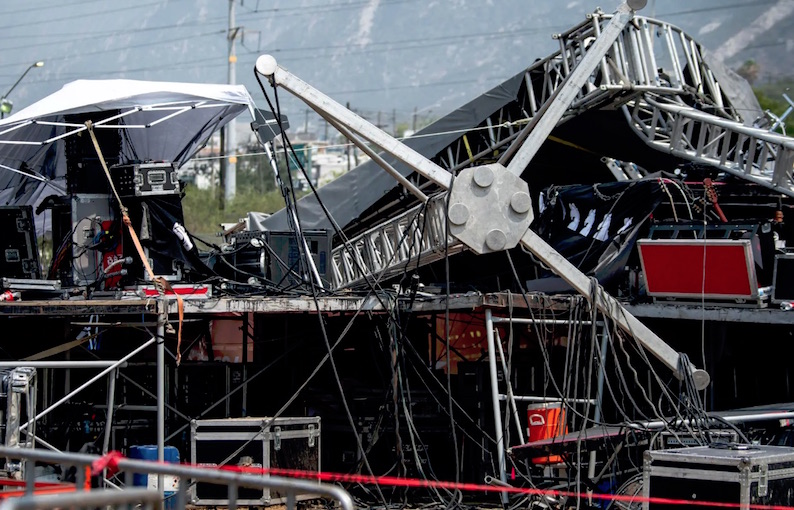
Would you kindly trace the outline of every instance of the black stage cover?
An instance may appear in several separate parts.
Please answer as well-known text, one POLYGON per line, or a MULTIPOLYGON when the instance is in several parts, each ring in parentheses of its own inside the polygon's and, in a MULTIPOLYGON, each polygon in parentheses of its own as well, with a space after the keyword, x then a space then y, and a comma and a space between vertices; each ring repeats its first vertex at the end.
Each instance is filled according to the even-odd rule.
MULTIPOLYGON (((639 180, 587 185, 576 185, 548 188, 542 192, 539 200, 538 215, 533 223, 532 228, 563 256, 586 274, 594 276, 603 284, 607 284, 613 276, 625 266, 640 229, 666 195, 663 186, 673 184, 667 179, 655 177, 639 180)), ((529 290, 565 292, 571 289, 562 279, 549 277, 528 282, 529 290)))

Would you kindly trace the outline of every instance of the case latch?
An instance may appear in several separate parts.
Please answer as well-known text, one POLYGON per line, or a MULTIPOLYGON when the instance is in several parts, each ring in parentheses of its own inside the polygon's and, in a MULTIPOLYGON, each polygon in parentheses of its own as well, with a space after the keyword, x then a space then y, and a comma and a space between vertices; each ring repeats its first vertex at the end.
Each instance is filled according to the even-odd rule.
POLYGON ((275 451, 279 451, 281 448, 281 439, 280 435, 281 431, 281 427, 280 426, 276 426, 274 427, 273 428, 273 442, 274 446, 273 446, 275 451))
POLYGON ((313 424, 308 424, 308 446, 310 447, 314 447, 315 445, 315 425, 313 424))
POLYGON ((768 465, 762 463, 759 467, 758 497, 763 497, 767 496, 768 492, 768 465))

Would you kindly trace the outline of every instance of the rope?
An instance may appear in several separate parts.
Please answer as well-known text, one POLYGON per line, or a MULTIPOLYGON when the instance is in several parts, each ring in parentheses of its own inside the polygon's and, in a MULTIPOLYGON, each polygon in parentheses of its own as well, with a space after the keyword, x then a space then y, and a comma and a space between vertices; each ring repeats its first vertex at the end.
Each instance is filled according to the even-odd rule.
POLYGON ((169 282, 164 278, 155 275, 133 226, 128 213, 128 208, 124 206, 120 196, 114 184, 94 131, 92 121, 88 119, 85 123, 103 170, 106 176, 112 191, 118 203, 122 216, 122 220, 124 224, 128 229, 130 236, 147 273, 161 297, 167 292, 172 292, 176 298, 178 305, 178 314, 179 320, 177 334, 177 344, 176 363, 178 367, 181 361, 182 328, 184 317, 184 303, 182 297, 174 291, 169 282))

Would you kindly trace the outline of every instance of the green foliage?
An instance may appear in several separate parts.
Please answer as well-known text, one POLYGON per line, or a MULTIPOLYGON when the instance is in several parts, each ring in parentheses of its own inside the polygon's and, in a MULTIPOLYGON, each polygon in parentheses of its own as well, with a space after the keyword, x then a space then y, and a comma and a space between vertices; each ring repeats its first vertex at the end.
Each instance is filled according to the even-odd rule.
POLYGON ((788 106, 785 100, 779 95, 776 97, 770 96, 758 89, 753 89, 761 107, 764 111, 768 110, 777 116, 781 116, 788 106))
POLYGON ((194 187, 188 187, 182 202, 187 230, 195 235, 210 237, 221 230, 220 223, 235 223, 252 211, 271 213, 284 208, 284 203, 280 192, 275 190, 266 193, 262 193, 250 187, 239 186, 234 201, 228 202, 222 210, 220 199, 223 193, 222 188, 204 189, 198 189, 194 187))
MULTIPOLYGON (((791 95, 789 91, 794 85, 794 78, 789 77, 777 81, 755 86, 753 89, 763 110, 769 109, 774 114, 778 116, 782 115, 789 105, 782 97, 784 93, 791 95)), ((789 118, 791 122, 794 118, 789 118)))
MULTIPOLYGON (((223 189, 217 186, 209 189, 199 189, 193 186, 188 186, 182 202, 186 229, 193 234, 210 238, 221 230, 220 223, 236 223, 250 212, 272 213, 284 208, 284 201, 281 192, 277 189, 272 168, 263 153, 255 155, 238 157, 236 177, 237 186, 235 199, 228 203, 223 204, 223 189)), ((247 154, 257 153, 258 147, 250 147, 245 150, 247 154)), ((307 193, 303 191, 296 193, 299 198, 307 193)), ((280 158, 279 167, 284 168, 283 158, 280 158)), ((296 187, 301 183, 296 182, 296 187)))
POLYGON ((751 85, 755 83, 758 79, 761 72, 761 66, 753 60, 746 60, 736 71, 737 73, 748 81, 751 85))

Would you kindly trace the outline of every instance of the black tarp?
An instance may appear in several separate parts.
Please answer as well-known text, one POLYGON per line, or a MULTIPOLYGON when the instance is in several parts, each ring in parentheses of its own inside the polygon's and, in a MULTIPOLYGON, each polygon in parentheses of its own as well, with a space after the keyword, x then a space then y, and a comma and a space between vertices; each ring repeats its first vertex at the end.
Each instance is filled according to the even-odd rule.
MULTIPOLYGON (((181 237, 189 236, 184 229, 184 219, 180 195, 172 196, 154 196, 143 199, 132 199, 125 202, 133 226, 138 234, 141 244, 148 253, 148 257, 156 275, 176 275, 176 268, 183 268, 198 275, 202 279, 215 274, 201 260, 196 246, 192 241, 185 243, 181 237)), ((139 257, 133 250, 133 243, 125 228, 125 251, 137 261, 139 257)), ((144 278, 142 265, 135 264, 136 271, 129 275, 134 280, 144 278)))
MULTIPOLYGON (((639 180, 599 184, 550 187, 543 191, 540 198, 540 212, 531 227, 556 250, 584 273, 594 276, 603 284, 609 283, 612 277, 624 267, 641 228, 666 195, 663 188, 666 178, 656 177, 639 180)), ((527 282, 531 290, 562 291, 570 289, 560 278, 544 279, 527 282)))

